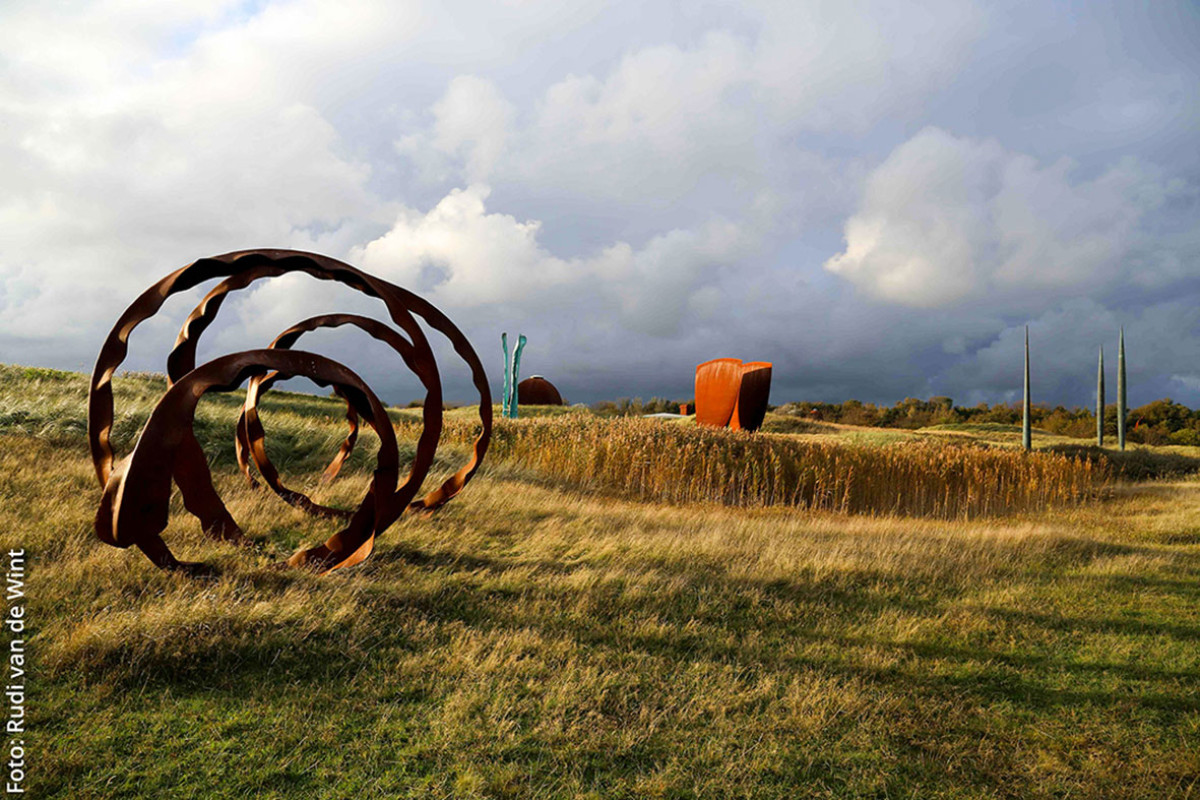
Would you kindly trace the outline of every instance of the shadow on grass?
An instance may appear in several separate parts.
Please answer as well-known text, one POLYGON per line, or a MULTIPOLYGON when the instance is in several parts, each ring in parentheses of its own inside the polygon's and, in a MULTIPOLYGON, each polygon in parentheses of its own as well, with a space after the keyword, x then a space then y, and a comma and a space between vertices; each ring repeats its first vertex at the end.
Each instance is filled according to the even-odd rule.
POLYGON ((1176 477, 1200 472, 1200 459, 1172 452, 1158 452, 1145 449, 1136 449, 1123 451, 1100 448, 1093 445, 1063 444, 1049 447, 1044 450, 1093 463, 1107 466, 1115 476, 1128 480, 1137 481, 1176 477))
POLYGON ((1071 633, 1083 631, 1105 634, 1163 636, 1187 642, 1200 642, 1200 627, 1162 622, 1151 622, 1137 619, 1064 617, 1056 614, 1046 614, 1015 610, 990 608, 978 610, 990 616, 1043 629, 1071 633))
POLYGON ((1200 602, 1200 572, 1193 580, 1164 579, 1140 576, 1088 576, 1079 578, 1093 584, 1107 584, 1115 591, 1146 590, 1153 590, 1161 593, 1175 595, 1186 599, 1200 602))
MULTIPOLYGON (((565 577, 596 564, 546 559, 533 560, 422 549, 402 544, 383 548, 371 562, 372 580, 355 592, 362 620, 310 630, 311 621, 245 631, 224 637, 138 652, 119 646, 75 673, 85 680, 96 674, 123 692, 165 687, 178 695, 239 692, 246 686, 314 686, 331 692, 362 675, 386 674, 400 655, 431 646, 412 637, 413 623, 433 634, 438 645, 463 628, 504 636, 533 630, 547 638, 572 641, 603 666, 659 660, 665 673, 699 663, 728 665, 748 674, 814 672, 902 690, 906 694, 954 704, 969 695, 984 703, 1002 702, 1034 711, 1083 705, 1100 708, 1137 707, 1174 717, 1200 711, 1200 698, 1186 691, 1137 685, 1132 682, 1195 682, 1200 672, 1127 664, 1090 662, 945 642, 901 642, 829 633, 830 628, 859 626, 898 610, 933 621, 958 602, 971 587, 860 570, 856 574, 763 581, 730 576, 717 562, 681 561, 648 564, 645 572, 662 591, 633 591, 621 573, 580 585, 565 581, 537 582, 538 573, 565 577), (1107 672, 1131 681, 1128 693, 1088 688, 1107 672), (403 578, 408 566, 439 574, 436 580, 413 584, 403 578), (904 653, 898 662, 876 667, 874 654, 881 648, 904 653), (524 579, 535 578, 523 584, 506 578, 517 568, 524 579)), ((1200 628, 1170 622, 1077 617, 982 607, 971 611, 1028 632, 1029 641, 1042 642, 1046 632, 1165 637, 1187 642, 1200 642, 1200 628)), ((265 602, 295 587, 296 577, 264 570, 244 577, 265 602)), ((1191 595, 1196 589, 1185 582, 1143 580, 1139 588, 1191 595)), ((430 699, 419 687, 394 694, 388 702, 419 705, 430 699)))

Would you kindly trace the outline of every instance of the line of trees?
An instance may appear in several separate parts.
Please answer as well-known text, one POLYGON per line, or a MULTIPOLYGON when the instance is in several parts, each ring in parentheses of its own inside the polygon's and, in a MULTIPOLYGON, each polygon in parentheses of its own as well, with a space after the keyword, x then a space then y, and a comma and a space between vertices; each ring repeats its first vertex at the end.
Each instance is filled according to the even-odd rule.
MULTIPOLYGON (((774 412, 815 420, 856 425, 913 429, 937 425, 999 424, 1017 426, 1022 422, 1022 402, 990 405, 984 403, 969 407, 955 406, 949 397, 932 397, 927 400, 907 398, 890 407, 852 400, 841 403, 795 402, 778 407, 774 412)), ((1129 441, 1150 444, 1180 444, 1200 446, 1200 411, 1176 403, 1168 398, 1129 410, 1127 436, 1129 441)), ((1091 409, 1079 407, 1050 406, 1034 403, 1030 408, 1031 425, 1038 430, 1079 438, 1093 438, 1096 432, 1096 413, 1091 409)), ((1118 428, 1117 404, 1106 404, 1103 425, 1106 437, 1116 437, 1118 428)))
POLYGON ((621 398, 615 401, 602 401, 592 404, 591 410, 601 416, 640 416, 645 414, 664 413, 679 413, 681 409, 681 403, 687 403, 690 410, 694 413, 694 400, 682 401, 671 401, 664 398, 656 397, 647 402, 640 398, 621 398))
MULTIPOLYGON (((983 403, 971 407, 955 406, 950 397, 936 396, 928 399, 906 398, 889 407, 853 400, 837 403, 813 402, 792 402, 769 409, 775 413, 809 420, 875 427, 915 429, 937 425, 1023 425, 1027 416, 1029 426, 1046 432, 1077 438, 1094 438, 1100 445, 1108 437, 1151 445, 1179 444, 1200 447, 1200 412, 1166 398, 1132 409, 1126 408, 1125 349, 1122 329, 1118 346, 1118 403, 1106 404, 1103 348, 1099 353, 1095 409, 1029 403, 1028 337, 1026 341, 1025 383, 1022 402, 990 405, 983 403)), ((645 403, 640 397, 594 403, 591 410, 603 416, 629 416, 665 412, 678 413, 683 403, 694 414, 694 399, 679 402, 656 397, 645 403)))
MULTIPOLYGON (((917 429, 934 425, 998 424, 1018 426, 1022 423, 1022 406, 1021 402, 993 404, 981 403, 975 406, 956 406, 950 397, 936 396, 926 399, 908 398, 889 406, 850 400, 841 403, 793 402, 772 409, 776 413, 811 420, 866 426, 917 429)), ((1195 410, 1166 398, 1129 410, 1127 436, 1129 441, 1154 445, 1175 444, 1200 446, 1200 409, 1195 410)), ((1096 436, 1097 422, 1095 411, 1089 408, 1033 404, 1030 411, 1031 425, 1038 430, 1078 438, 1092 438, 1096 436)), ((678 413, 681 402, 687 402, 690 410, 694 410, 694 401, 675 401, 657 397, 645 402, 639 398, 622 398, 616 401, 603 401, 592 405, 592 411, 603 416, 639 416, 643 414, 665 412, 678 413)), ((1113 403, 1104 405, 1103 428, 1105 438, 1116 438, 1118 430, 1118 407, 1113 403)))

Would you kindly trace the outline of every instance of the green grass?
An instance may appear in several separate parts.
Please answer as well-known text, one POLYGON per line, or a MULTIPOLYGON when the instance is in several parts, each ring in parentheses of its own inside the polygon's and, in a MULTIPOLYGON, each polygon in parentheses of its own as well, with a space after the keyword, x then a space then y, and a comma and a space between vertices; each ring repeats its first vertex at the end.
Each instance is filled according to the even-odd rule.
MULTIPOLYGON (((206 540, 179 506, 165 537, 181 557, 208 560, 223 570, 218 580, 196 581, 157 572, 139 553, 103 546, 90 531, 98 490, 79 428, 85 379, 8 370, 0 384, 0 436, 0 547, 30 547, 30 796, 71 798, 616 797, 1124 798, 1195 797, 1200 773, 1200 484, 1191 478, 1117 485, 1103 501, 1033 514, 955 521, 632 500, 546 480, 519 462, 492 460, 462 495, 433 518, 404 520, 387 532, 364 567, 323 578, 277 566, 296 546, 326 537, 334 528, 244 486, 231 464, 232 400, 202 403, 203 437, 213 453, 219 489, 256 545, 244 552, 206 540)), ((309 438, 322 444, 288 460, 289 482, 313 489, 317 500, 350 505, 365 487, 371 436, 342 479, 321 489, 315 479, 345 431, 339 404, 321 397, 271 395, 263 417, 280 461, 309 438)), ((118 405, 133 423, 155 399, 151 378, 118 379, 118 405)), ((440 468, 457 467, 470 411, 448 413, 455 435, 440 468)))
MULTIPOLYGON (((920 430, 929 431, 950 431, 976 433, 1009 433, 1021 435, 1022 427, 1018 425, 999 423, 947 423, 928 426, 920 430)), ((1052 434, 1036 429, 1039 433, 1052 434)))

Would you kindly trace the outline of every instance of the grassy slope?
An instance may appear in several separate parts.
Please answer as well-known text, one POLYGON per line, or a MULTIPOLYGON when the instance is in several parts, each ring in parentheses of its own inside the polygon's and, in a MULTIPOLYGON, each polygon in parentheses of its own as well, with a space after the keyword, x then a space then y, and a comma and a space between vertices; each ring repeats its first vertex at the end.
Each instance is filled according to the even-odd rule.
MULTIPOLYGON (((1027 518, 955 523, 691 506, 665 507, 573 493, 527 482, 511 467, 491 464, 464 495, 431 520, 407 520, 388 531, 371 562, 343 576, 319 578, 275 567, 301 541, 317 541, 332 529, 242 485, 220 452, 217 473, 227 504, 259 544, 250 553, 207 542, 178 508, 166 537, 180 555, 219 563, 224 577, 205 584, 158 573, 139 554, 102 546, 89 532, 98 493, 77 426, 81 379, 18 375, 8 370, 1 395, 0 547, 21 543, 35 551, 29 589, 33 619, 31 797, 655 797, 1183 797, 1198 793, 1200 725, 1200 482, 1153 483, 1124 489, 1102 504, 1027 518)), ((343 432, 336 405, 292 395, 265 418, 279 452, 315 437, 325 449, 290 460, 297 485, 312 481, 343 432)), ((364 482, 353 473, 317 497, 349 504, 364 482)), ((229 405, 209 403, 200 421, 214 432, 228 430, 229 405)), ((143 381, 129 380, 118 391, 136 408, 154 393, 143 381)))

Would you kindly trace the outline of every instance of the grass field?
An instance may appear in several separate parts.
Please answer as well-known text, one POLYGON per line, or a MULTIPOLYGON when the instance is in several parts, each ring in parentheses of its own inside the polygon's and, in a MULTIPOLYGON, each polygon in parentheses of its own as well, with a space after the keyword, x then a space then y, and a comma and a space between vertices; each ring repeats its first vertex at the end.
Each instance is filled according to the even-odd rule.
MULTIPOLYGON (((66 373, 0 367, 1 546, 30 549, 29 796, 73 798, 415 797, 516 798, 586 797, 1154 798, 1200 797, 1200 484, 1189 475, 1199 454, 1184 448, 1145 449, 1109 458, 1060 437, 1035 437, 1036 444, 1069 452, 1035 457, 1070 477, 1091 476, 1074 492, 1003 513, 849 513, 759 496, 672 497, 670 480, 648 493, 596 469, 565 470, 604 443, 604 424, 630 448, 672 447, 693 434, 684 424, 594 420, 583 411, 508 424, 477 480, 439 515, 397 523, 363 567, 323 578, 277 567, 299 544, 320 541, 334 529, 244 485, 232 461, 236 396, 205 399, 197 421, 225 501, 256 544, 243 552, 205 539, 177 502, 166 537, 179 556, 218 564, 222 577, 201 582, 158 572, 139 553, 105 547, 90 531, 99 493, 83 441, 86 378, 66 373), (577 458, 542 464, 528 455, 578 431, 577 458)), ((318 488, 319 472, 344 435, 340 406, 324 398, 273 393, 263 414, 273 458, 293 483, 327 503, 351 505, 364 488, 372 443, 368 434, 336 483, 318 488)), ((962 459, 1016 457, 1010 430, 883 432, 823 425, 769 435, 798 461, 839 447, 865 466, 874 451, 905 464, 934 450, 962 459)), ((117 448, 125 453, 159 391, 158 378, 136 376, 117 380, 117 448)), ((438 471, 453 469, 464 456, 472 410, 452 411, 438 471)), ((701 440, 714 465, 739 446, 742 460, 763 454, 742 438, 701 440)), ((396 411, 402 432, 415 413, 396 411)))

